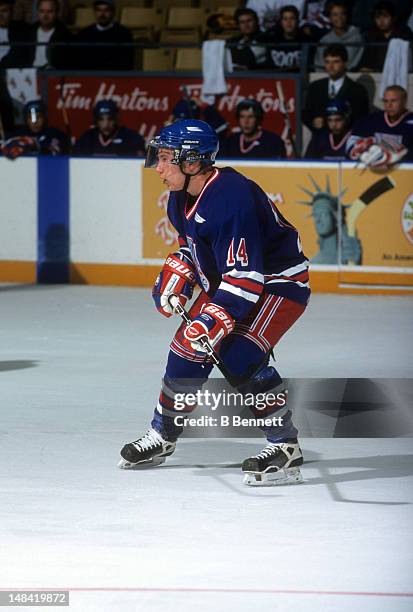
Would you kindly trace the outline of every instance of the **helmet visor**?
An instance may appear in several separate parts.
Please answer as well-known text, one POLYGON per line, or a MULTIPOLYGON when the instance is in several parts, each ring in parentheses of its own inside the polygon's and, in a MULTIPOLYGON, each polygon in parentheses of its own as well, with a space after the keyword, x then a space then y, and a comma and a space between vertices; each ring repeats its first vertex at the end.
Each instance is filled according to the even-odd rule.
POLYGON ((180 150, 173 147, 166 145, 160 142, 155 139, 150 142, 148 146, 146 158, 144 168, 154 168, 157 166, 159 159, 159 155, 163 153, 167 153, 167 156, 170 157, 170 162, 174 164, 179 164, 180 150))

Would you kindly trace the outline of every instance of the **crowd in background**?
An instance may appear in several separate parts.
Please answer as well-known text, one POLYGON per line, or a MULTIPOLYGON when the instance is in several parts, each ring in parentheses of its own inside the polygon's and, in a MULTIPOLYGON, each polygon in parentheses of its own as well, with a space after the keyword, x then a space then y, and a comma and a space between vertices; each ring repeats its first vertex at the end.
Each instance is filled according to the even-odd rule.
MULTIPOLYGON (((311 132, 311 141, 302 156, 313 159, 371 159, 380 163, 386 158, 413 160, 413 116, 407 108, 407 92, 399 86, 387 87, 384 97, 384 110, 369 116, 369 100, 365 88, 346 74, 348 70, 381 70, 386 52, 385 47, 369 47, 364 41, 388 43, 393 37, 411 41, 412 32, 406 23, 411 19, 412 2, 400 0, 306 2, 302 0, 249 0, 244 7, 236 8, 232 17, 233 33, 227 39, 235 67, 241 70, 292 71, 302 68, 303 43, 316 43, 308 60, 323 76, 309 85, 302 109, 302 120, 311 132), (380 148, 372 159, 372 144, 380 148)), ((93 2, 95 23, 74 33, 70 26, 70 5, 68 1, 46 0, 0 0, 0 68, 31 66, 39 68, 125 70, 133 67, 133 48, 114 44, 132 42, 132 32, 115 20, 115 0, 97 0, 93 2), (78 42, 74 47, 53 46, 50 42, 78 42), (13 46, 18 41, 31 44, 13 46)), ((1 151, 12 160, 22 154, 52 154, 140 156, 145 155, 145 142, 138 133, 122 125, 119 109, 112 100, 102 100, 95 106, 91 120, 93 126, 74 143, 70 136, 47 124, 47 107, 42 101, 34 100, 25 105, 23 125, 15 129, 7 123, 7 108, 1 109, 4 135, 1 151)), ((247 99, 238 104, 235 116, 237 127, 232 131, 213 104, 200 106, 195 100, 183 99, 176 105, 169 120, 197 117, 206 120, 220 135, 220 157, 281 159, 298 156, 291 134, 282 140, 279 135, 262 128, 265 113, 258 101, 247 99)), ((225 27, 228 32, 228 20, 221 22, 219 12, 208 19, 209 35, 225 27)), ((0 77, 0 100, 5 86, 0 77)))
MULTIPOLYGON (((312 43, 307 61, 309 67, 323 68, 323 47, 336 43, 346 45, 349 70, 378 70, 382 68, 387 45, 392 38, 413 39, 412 31, 407 23, 413 23, 412 4, 409 0, 331 0, 314 2, 302 0, 248 0, 243 7, 235 8, 233 15, 213 13, 209 16, 203 34, 204 38, 225 37, 230 47, 235 69, 291 71, 299 70, 303 60, 303 43, 312 43), (365 43, 375 43, 371 48, 365 43)), ((68 0, 0 0, 0 67, 29 67, 84 70, 128 70, 134 68, 134 50, 131 44, 136 39, 132 30, 116 21, 116 0, 94 0, 93 23, 77 30, 71 22, 74 4, 68 0), (77 43, 70 47, 63 47, 55 43, 77 43), (23 42, 32 44, 19 46, 23 42)))

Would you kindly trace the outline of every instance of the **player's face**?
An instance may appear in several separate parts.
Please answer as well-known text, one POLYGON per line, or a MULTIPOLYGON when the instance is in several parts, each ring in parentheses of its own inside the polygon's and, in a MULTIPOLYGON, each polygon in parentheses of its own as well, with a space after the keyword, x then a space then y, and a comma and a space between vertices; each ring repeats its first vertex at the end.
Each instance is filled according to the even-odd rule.
POLYGON ((394 18, 386 11, 382 11, 376 14, 374 18, 374 22, 376 26, 380 31, 385 33, 390 32, 393 28, 394 22, 394 18))
POLYGON ((238 20, 238 25, 239 29, 242 34, 247 36, 253 34, 257 31, 257 25, 256 21, 253 16, 249 15, 241 15, 238 20))
POLYGON ((99 26, 105 27, 111 24, 113 20, 114 14, 113 9, 109 6, 105 4, 99 4, 94 7, 94 11, 96 24, 101 25, 99 26))
POLYGON ((383 102, 385 111, 390 119, 395 119, 402 115, 405 110, 405 99, 403 95, 399 92, 390 90, 384 93, 383 102))
POLYGON ((295 14, 292 12, 286 11, 283 15, 280 22, 281 26, 283 30, 286 34, 291 34, 295 32, 297 28, 298 23, 295 14))
POLYGON ((98 118, 97 125, 98 129, 101 134, 106 137, 111 136, 117 127, 117 123, 116 119, 107 114, 104 114, 98 118))
POLYGON ((11 6, 8 4, 0 4, 0 27, 8 27, 11 20, 11 6))
POLYGON ((327 74, 331 79, 335 80, 341 78, 344 74, 346 70, 346 63, 339 57, 331 56, 327 56, 324 61, 325 70, 327 74))
POLYGON ((346 8, 339 6, 335 6, 331 9, 329 17, 333 28, 341 30, 346 28, 348 21, 346 8))
POLYGON ((54 3, 48 0, 43 0, 39 6, 38 11, 38 20, 40 24, 43 28, 51 28, 54 24, 57 18, 56 8, 54 3))
POLYGON ((173 151, 168 149, 159 149, 158 156, 158 160, 156 166, 156 171, 163 182, 170 191, 180 191, 184 186, 185 180, 185 176, 181 171, 178 165, 172 163, 174 156, 173 151))
POLYGON ((313 205, 313 216, 315 224, 316 230, 320 237, 326 237, 332 234, 336 231, 336 223, 329 204, 321 199, 313 205))
POLYGON ((37 112, 33 112, 35 113, 31 113, 27 116, 26 123, 31 132, 36 134, 41 132, 45 125, 45 117, 43 113, 37 112))
POLYGON ((253 111, 245 109, 241 111, 239 117, 239 125, 243 134, 247 136, 253 135, 257 131, 258 127, 258 123, 255 115, 253 111))
POLYGON ((338 136, 343 133, 346 129, 346 121, 344 117, 340 115, 331 115, 327 117, 327 125, 329 130, 333 135, 338 136))

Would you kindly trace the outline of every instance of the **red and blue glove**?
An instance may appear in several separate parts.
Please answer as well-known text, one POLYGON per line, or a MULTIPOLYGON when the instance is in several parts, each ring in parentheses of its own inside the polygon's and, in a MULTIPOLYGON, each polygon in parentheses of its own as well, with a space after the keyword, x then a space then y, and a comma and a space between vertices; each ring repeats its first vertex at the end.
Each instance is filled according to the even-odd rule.
POLYGON ((365 138, 361 138, 355 143, 350 152, 350 158, 353 160, 359 160, 362 154, 367 151, 370 147, 376 143, 376 139, 373 137, 367 137, 365 138))
POLYGON ((194 350, 201 352, 206 352, 199 341, 202 337, 207 338, 211 346, 214 347, 233 331, 235 324, 234 319, 221 307, 212 303, 205 303, 201 309, 200 313, 193 320, 191 324, 184 331, 184 336, 194 350))
POLYGON ((195 280, 194 267, 191 260, 186 254, 181 251, 177 251, 168 255, 163 267, 155 282, 152 292, 152 296, 158 311, 164 316, 169 317, 173 314, 173 310, 168 301, 171 295, 176 295, 183 307, 192 296, 195 280))
POLYGON ((26 153, 39 152, 39 147, 36 138, 28 136, 16 136, 7 140, 1 147, 1 151, 6 158, 13 160, 22 155, 26 153))

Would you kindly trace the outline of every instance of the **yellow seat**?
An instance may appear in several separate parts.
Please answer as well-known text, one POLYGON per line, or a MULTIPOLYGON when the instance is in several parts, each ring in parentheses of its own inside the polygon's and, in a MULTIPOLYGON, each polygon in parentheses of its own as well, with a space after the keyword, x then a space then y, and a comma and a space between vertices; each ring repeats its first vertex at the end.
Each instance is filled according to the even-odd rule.
POLYGON ((209 9, 199 8, 191 8, 173 7, 169 9, 168 26, 190 27, 199 26, 203 28, 205 27, 207 19, 210 13, 209 9))
POLYGON ((152 6, 155 7, 165 8, 176 7, 193 7, 195 3, 193 0, 153 0, 152 2, 152 6))
POLYGON ((123 25, 132 29, 144 26, 152 26, 158 30, 165 24, 166 16, 166 10, 159 8, 149 8, 131 7, 129 6, 122 9, 120 23, 123 25))
POLYGON ((180 44, 181 43, 201 43, 201 33, 199 27, 174 27, 167 27, 162 29, 160 33, 159 42, 162 43, 180 44))
POLYGON ((145 7, 145 0, 116 0, 115 3, 116 15, 116 19, 120 22, 122 10, 127 7, 134 8, 141 8, 145 7))
POLYGON ((175 50, 171 49, 144 49, 143 54, 142 69, 145 71, 170 71, 174 69, 175 50))
POLYGON ((93 8, 79 7, 75 9, 74 27, 79 29, 83 28, 95 23, 94 13, 93 8))
POLYGON ((197 71, 202 71, 202 54, 201 49, 195 48, 180 48, 182 49, 177 49, 175 67, 176 70, 197 71))
MULTIPOLYGON (((220 7, 220 2, 222 2, 222 0, 199 0, 199 6, 203 8, 208 8, 212 10, 212 12, 218 12, 217 9, 219 5, 220 7)), ((233 8, 233 12, 238 8, 239 8, 241 4, 239 0, 224 0, 226 6, 232 6, 233 8)))

